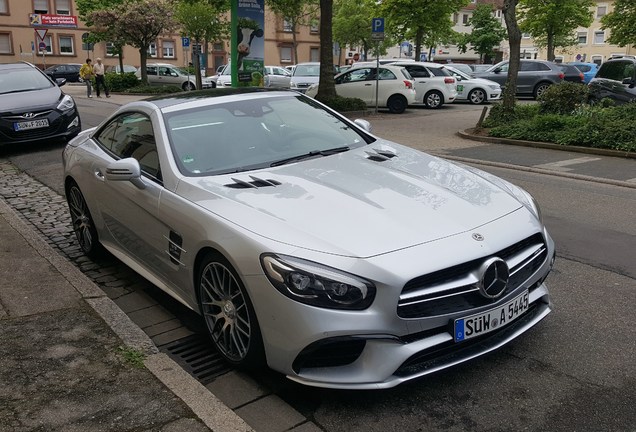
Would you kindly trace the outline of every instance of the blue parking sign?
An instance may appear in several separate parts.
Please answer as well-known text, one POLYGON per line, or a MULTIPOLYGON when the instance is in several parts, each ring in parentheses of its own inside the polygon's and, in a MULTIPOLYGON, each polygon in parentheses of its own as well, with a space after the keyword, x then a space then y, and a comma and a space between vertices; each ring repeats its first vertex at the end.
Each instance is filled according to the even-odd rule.
POLYGON ((372 21, 372 33, 384 33, 384 18, 373 18, 372 21))
POLYGON ((188 37, 182 37, 182 47, 186 48, 190 46, 190 38, 188 37))

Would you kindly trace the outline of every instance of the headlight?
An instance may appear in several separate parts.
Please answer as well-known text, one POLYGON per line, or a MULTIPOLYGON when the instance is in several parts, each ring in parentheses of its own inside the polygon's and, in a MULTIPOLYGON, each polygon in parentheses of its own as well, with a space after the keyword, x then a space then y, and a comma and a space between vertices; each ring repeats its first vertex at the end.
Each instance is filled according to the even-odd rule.
POLYGON ((276 289, 286 296, 301 303, 324 308, 358 310, 366 309, 372 302, 375 296, 375 286, 370 282, 356 276, 313 262, 288 256, 279 256, 271 254, 262 254, 261 262, 267 276, 276 289))
POLYGON ((501 87, 498 85, 492 84, 494 85, 488 85, 491 89, 496 90, 500 90, 501 87))
POLYGON ((67 95, 65 95, 60 102, 57 107, 58 110, 63 111, 67 111, 73 108, 74 108, 75 104, 74 101, 71 96, 67 95))

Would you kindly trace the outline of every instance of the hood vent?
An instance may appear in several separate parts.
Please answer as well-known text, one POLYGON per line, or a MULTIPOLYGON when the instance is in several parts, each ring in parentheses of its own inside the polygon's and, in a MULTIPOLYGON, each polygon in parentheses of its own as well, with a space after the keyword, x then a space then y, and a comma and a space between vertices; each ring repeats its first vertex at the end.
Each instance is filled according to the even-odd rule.
POLYGON ((367 153, 367 159, 380 162, 386 161, 391 159, 397 156, 395 150, 388 148, 374 148, 373 152, 367 151, 364 152, 367 153))
POLYGON ((267 179, 263 179, 250 175, 251 181, 246 181, 235 178, 231 178, 235 183, 230 183, 225 185, 226 187, 240 189, 256 188, 267 187, 272 187, 277 186, 282 184, 275 180, 267 179))

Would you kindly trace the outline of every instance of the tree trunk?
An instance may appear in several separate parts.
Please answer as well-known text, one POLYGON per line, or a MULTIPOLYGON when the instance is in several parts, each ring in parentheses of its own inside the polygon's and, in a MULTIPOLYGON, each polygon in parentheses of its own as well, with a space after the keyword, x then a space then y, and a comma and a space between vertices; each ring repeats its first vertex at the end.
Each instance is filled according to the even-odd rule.
POLYGON ((332 30, 333 0, 320 0, 320 77, 318 91, 316 99, 323 101, 336 97, 334 76, 333 55, 332 30))
MULTIPOLYGON (((421 28, 418 28, 416 32, 415 41, 415 57, 414 57, 416 61, 419 61, 422 47, 423 31, 421 28)), ((400 49, 401 51, 401 47, 400 45, 400 49)), ((430 61, 430 57, 428 60, 430 61)))
POLYGON ((517 77, 520 66, 520 54, 521 32, 518 25, 516 17, 516 6, 519 0, 504 0, 503 11, 509 39, 510 51, 508 74, 503 96, 503 106, 505 111, 512 114, 514 112, 517 77))
POLYGON ((293 63, 297 64, 298 62, 298 56, 296 28, 296 24, 294 20, 291 27, 292 31, 292 38, 293 58, 293 63))
MULTIPOLYGON (((196 56, 193 60, 194 71, 195 77, 196 89, 201 90, 202 88, 202 80, 200 71, 201 67, 201 53, 197 50, 196 56)), ((206 47, 198 40, 194 40, 197 46, 206 47)))
POLYGON ((123 49, 119 47, 118 60, 120 68, 120 74, 122 75, 125 73, 123 63, 123 52, 122 54, 123 49))
POLYGON ((142 84, 147 85, 148 85, 147 76, 147 72, 146 68, 147 62, 147 51, 148 47, 146 46, 139 49, 140 55, 141 80, 142 84))
POLYGON ((547 60, 550 61, 554 61, 555 57, 554 35, 552 31, 548 30, 547 41, 547 60))

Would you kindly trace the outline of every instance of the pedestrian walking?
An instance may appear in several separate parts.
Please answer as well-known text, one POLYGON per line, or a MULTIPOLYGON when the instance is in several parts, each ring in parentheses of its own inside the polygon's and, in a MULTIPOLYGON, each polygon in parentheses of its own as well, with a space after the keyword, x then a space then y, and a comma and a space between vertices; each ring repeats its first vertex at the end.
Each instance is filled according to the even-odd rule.
POLYGON ((108 88, 105 81, 104 70, 104 66, 101 61, 101 58, 96 58, 96 63, 93 67, 93 72, 95 76, 95 86, 97 97, 100 98, 100 87, 103 86, 106 97, 108 98, 110 97, 108 88))
POLYGON ((91 91, 92 93, 92 79, 94 75, 93 70, 92 62, 90 58, 87 58, 85 63, 81 67, 79 72, 80 76, 86 84, 87 92, 87 97, 92 98, 91 91))

